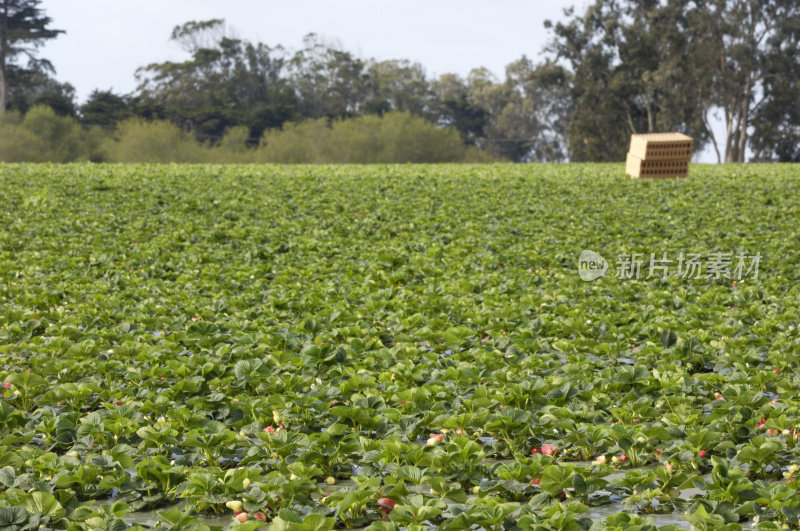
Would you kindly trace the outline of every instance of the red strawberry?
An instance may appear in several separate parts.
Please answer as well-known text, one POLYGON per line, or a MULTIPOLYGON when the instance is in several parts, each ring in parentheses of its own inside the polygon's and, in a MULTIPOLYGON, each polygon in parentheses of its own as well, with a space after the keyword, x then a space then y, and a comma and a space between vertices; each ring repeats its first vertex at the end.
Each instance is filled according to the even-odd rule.
POLYGON ((530 453, 532 454, 536 454, 541 453, 539 448, 537 447, 535 447, 531 449, 530 453))
POLYGON ((699 457, 701 458, 705 458, 706 456, 706 451, 704 450, 700 450, 698 453, 699 457))
POLYGON ((379 508, 388 514, 392 511, 396 504, 394 500, 387 498, 380 498, 377 502, 379 508))
POLYGON ((546 444, 541 446, 541 452, 543 455, 550 456, 554 456, 558 449, 549 444, 546 444))
POLYGON ((238 522, 243 523, 247 521, 248 519, 248 513, 246 512, 241 512, 235 516, 235 518, 238 522))
POLYGON ((533 485, 537 485, 536 486, 540 485, 541 479, 542 478, 537 478, 533 481, 533 485))
POLYGON ((12 384, 9 382, 3 382, 3 388, 7 390, 8 389, 10 389, 12 384))
POLYGON ((263 431, 270 434, 275 432, 276 431, 274 427, 270 426, 266 426, 268 427, 263 428, 263 431))
POLYGON ((266 521, 266 517, 262 512, 258 512, 254 514, 254 518, 262 521, 266 521))
POLYGON ((780 372, 780 368, 778 367, 774 367, 776 368, 772 371, 776 374, 779 374, 780 372))
POLYGON ((626 462, 628 459, 626 455, 624 454, 620 454, 619 459, 622 463, 626 462))

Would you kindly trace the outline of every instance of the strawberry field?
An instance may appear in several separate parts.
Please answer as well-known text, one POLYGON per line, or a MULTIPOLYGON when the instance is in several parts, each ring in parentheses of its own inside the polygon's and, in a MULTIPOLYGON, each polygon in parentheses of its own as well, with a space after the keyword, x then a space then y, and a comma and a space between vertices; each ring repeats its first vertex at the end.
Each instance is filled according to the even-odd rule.
POLYGON ((161 530, 470 529, 797 529, 800 510, 800 330, 800 168, 787 165, 692 166, 690 179, 641 181, 625 178, 621 165, 185 166, 4 165, 0 167, 0 381, 0 529, 161 530), (608 260, 607 274, 591 282, 580 279, 578 257, 589 249, 608 260), (680 275, 681 257, 703 257, 698 274, 680 275), (641 275, 624 274, 625 258, 642 256, 641 275), (652 256, 672 261, 654 274, 649 269, 652 256), (729 268, 711 268, 714 256, 730 256, 729 268))

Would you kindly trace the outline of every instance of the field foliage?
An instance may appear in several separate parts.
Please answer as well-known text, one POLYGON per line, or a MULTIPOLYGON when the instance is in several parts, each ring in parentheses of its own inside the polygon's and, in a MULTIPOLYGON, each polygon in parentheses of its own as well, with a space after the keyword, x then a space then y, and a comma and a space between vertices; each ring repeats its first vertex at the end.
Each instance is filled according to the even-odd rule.
POLYGON ((669 525, 702 529, 739 529, 741 524, 797 528, 800 388, 799 170, 793 166, 693 166, 688 180, 630 181, 618 165, 373 165, 369 166, 21 165, 0 165, 0 381, 0 528, 119 529, 148 524, 144 514, 155 514, 160 529, 212 529, 220 525, 300 530, 365 527, 372 529, 648 529, 669 525), (762 255, 758 278, 615 278, 619 255, 739 252, 762 255), (585 248, 602 254, 611 264, 608 276, 587 283, 578 277, 577 258, 585 248))

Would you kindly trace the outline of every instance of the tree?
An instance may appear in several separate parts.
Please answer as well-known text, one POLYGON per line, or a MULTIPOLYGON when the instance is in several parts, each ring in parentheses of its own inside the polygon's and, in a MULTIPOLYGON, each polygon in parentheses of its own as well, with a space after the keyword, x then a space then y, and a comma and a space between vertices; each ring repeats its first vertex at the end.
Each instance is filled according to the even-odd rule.
MULTIPOLYGON (((567 132, 571 160, 624 160, 630 134, 637 133, 679 130, 696 137, 695 148, 700 149, 711 132, 704 118, 710 102, 709 81, 704 64, 708 59, 708 42, 703 38, 702 4, 686 0, 596 0, 584 14, 553 26, 555 38, 549 47, 556 65, 565 60, 571 67, 570 86, 569 90, 571 99, 567 132)), ((568 10, 567 15, 572 16, 574 11, 568 10)))
POLYGON ((257 143, 265 129, 279 126, 296 115, 296 98, 283 73, 287 62, 281 48, 274 49, 260 43, 255 44, 227 35, 222 19, 199 22, 192 21, 174 29, 171 38, 182 45, 191 56, 187 61, 150 64, 136 72, 140 82, 134 107, 139 116, 166 117, 181 128, 193 130, 199 140, 215 142, 222 138, 226 129, 243 125, 251 129, 251 143, 257 143))
POLYGON ((111 90, 105 91, 95 90, 90 95, 87 101, 80 108, 82 121, 85 125, 92 126, 96 125, 108 129, 113 129, 117 123, 121 122, 133 116, 132 104, 129 97, 114 94, 111 90))
POLYGON ((484 128, 488 122, 487 111, 470 99, 469 88, 464 80, 456 74, 445 74, 432 82, 432 89, 435 95, 437 102, 434 112, 434 119, 440 126, 453 127, 459 132, 462 142, 468 145, 477 145, 484 136, 484 128))
MULTIPOLYGON (((752 134, 769 135, 782 145, 780 158, 786 158, 797 129, 794 111, 798 67, 797 40, 795 36, 800 26, 800 4, 795 0, 596 0, 584 13, 554 27, 555 38, 551 47, 556 62, 567 61, 574 75, 570 90, 572 99, 569 124, 570 154, 573 160, 618 160, 624 157, 628 133, 679 130, 695 137, 695 149, 700 149, 710 139, 719 159, 723 159, 709 119, 720 111, 725 124, 724 161, 743 163, 752 134)), ((771 149, 761 139, 754 140, 760 158, 771 149)))
POLYGON ((75 102, 75 89, 68 83, 59 82, 42 69, 36 67, 25 68, 15 65, 8 65, 5 77, 7 83, 6 104, 6 109, 13 109, 23 113, 27 112, 31 108, 38 105, 46 105, 52 108, 58 115, 76 117, 77 109, 75 102))
MULTIPOLYGON (((753 125, 767 117, 779 120, 778 129, 784 119, 797 120, 791 114, 780 116, 779 106, 793 103, 784 99, 794 90, 787 83, 797 74, 799 57, 791 43, 797 44, 797 32, 800 25, 800 4, 795 0, 714 0, 709 3, 707 16, 703 19, 706 24, 706 33, 714 42, 717 52, 710 63, 714 95, 713 104, 722 110, 726 128, 725 162, 744 162, 753 125)), ((761 133, 765 131, 763 127, 756 130, 761 133)))
POLYGON ((15 65, 20 56, 28 57, 28 67, 51 72, 55 69, 49 61, 37 57, 38 48, 48 40, 55 38, 64 31, 50 28, 51 19, 47 17, 39 6, 42 0, 0 0, 0 113, 4 112, 7 106, 8 80, 9 67, 15 65))
POLYGON ((427 117, 431 115, 435 102, 433 93, 422 66, 418 63, 412 63, 407 60, 388 60, 379 62, 371 61, 368 67, 368 72, 372 93, 365 105, 364 111, 368 114, 382 114, 389 111, 404 112, 409 112, 413 115, 427 117))
POLYGON ((325 117, 331 119, 356 116, 363 113, 364 107, 375 87, 368 70, 367 62, 336 45, 324 42, 314 33, 304 36, 304 48, 295 53, 290 62, 289 81, 295 92, 298 102, 298 108, 302 116, 309 118, 325 117))
POLYGON ((790 20, 781 19, 770 46, 770 52, 766 55, 764 64, 765 76, 763 87, 763 101, 756 107, 753 119, 752 147, 754 152, 754 160, 760 161, 777 160, 781 162, 800 162, 800 24, 790 20))

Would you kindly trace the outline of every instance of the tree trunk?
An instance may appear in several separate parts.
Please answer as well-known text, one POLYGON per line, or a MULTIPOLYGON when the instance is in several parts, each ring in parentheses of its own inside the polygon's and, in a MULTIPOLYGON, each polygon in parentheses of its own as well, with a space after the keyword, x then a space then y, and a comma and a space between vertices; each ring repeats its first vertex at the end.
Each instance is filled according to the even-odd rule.
POLYGON ((720 164, 722 161, 721 155, 717 141, 714 133, 708 122, 707 116, 703 115, 703 119, 705 126, 708 131, 711 141, 713 147, 717 158, 717 164, 720 164))
POLYGON ((725 161, 726 163, 733 162, 732 158, 733 144, 733 134, 734 136, 733 123, 734 117, 732 111, 732 107, 725 109, 726 129, 725 161))
POLYGON ((627 110, 626 113, 627 115, 628 125, 632 134, 637 134, 637 132, 629 110, 627 110))
POLYGON ((747 132, 749 117, 750 101, 752 94, 752 83, 749 77, 746 87, 744 99, 742 103, 741 115, 742 117, 742 125, 740 131, 739 130, 738 158, 737 162, 745 162, 745 156, 747 140, 748 137, 747 132))
POLYGON ((6 109, 7 90, 6 73, 6 69, 8 42, 8 1, 6 0, 0 3, 0 116, 4 113, 6 109))
POLYGON ((4 71, 5 71, 5 65, 0 63, 0 115, 4 114, 6 107, 6 83, 4 71))

